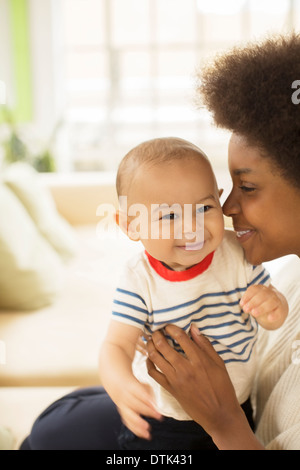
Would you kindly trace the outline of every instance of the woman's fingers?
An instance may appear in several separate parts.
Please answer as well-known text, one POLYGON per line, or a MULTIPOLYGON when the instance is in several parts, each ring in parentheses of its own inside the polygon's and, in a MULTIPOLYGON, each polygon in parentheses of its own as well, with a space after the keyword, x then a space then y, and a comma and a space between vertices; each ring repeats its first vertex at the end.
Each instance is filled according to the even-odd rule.
MULTIPOLYGON (((179 344, 181 348, 185 353, 188 359, 191 360, 196 359, 196 350, 194 342, 187 335, 184 330, 175 325, 168 325, 165 329, 168 334, 169 335, 179 344)), ((177 357, 173 356, 171 359, 174 361, 172 363, 176 369, 177 357)))
MULTIPOLYGON (((187 360, 192 363, 196 364, 200 364, 207 360, 207 356, 210 357, 219 359, 219 357, 212 346, 208 339, 201 334, 199 334, 199 331, 193 324, 191 328, 192 339, 186 334, 184 330, 174 325, 168 325, 165 329, 168 334, 179 344, 181 348, 184 352, 186 356, 185 361, 187 360)), ((186 365, 178 361, 178 357, 170 356, 171 363, 174 368, 177 368, 186 365)))
POLYGON ((164 373, 168 372, 168 373, 172 372, 171 368, 173 368, 180 356, 178 352, 174 350, 172 346, 168 342, 164 335, 160 331, 156 331, 152 337, 152 341, 148 342, 147 350, 149 358, 154 362, 157 367, 164 373))
POLYGON ((195 325, 191 325, 191 335, 193 340, 196 344, 208 357, 221 365, 225 365, 223 361, 214 348, 208 338, 203 335, 195 325))
POLYGON ((148 342, 147 348, 148 356, 153 364, 163 373, 159 375, 158 371, 151 368, 151 373, 155 374, 157 381, 166 388, 166 383, 162 384, 163 378, 162 374, 169 378, 177 371, 181 371, 187 367, 187 361, 196 365, 206 367, 209 361, 213 361, 217 366, 225 367, 223 360, 217 353, 207 338, 201 334, 196 326, 192 324, 191 331, 192 340, 181 328, 174 325, 168 325, 165 329, 168 335, 177 342, 185 353, 185 357, 173 349, 161 332, 154 332, 152 341, 148 342))
POLYGON ((156 382, 168 391, 171 392, 171 388, 170 384, 165 375, 158 370, 153 362, 148 358, 146 363, 149 376, 153 378, 156 382))

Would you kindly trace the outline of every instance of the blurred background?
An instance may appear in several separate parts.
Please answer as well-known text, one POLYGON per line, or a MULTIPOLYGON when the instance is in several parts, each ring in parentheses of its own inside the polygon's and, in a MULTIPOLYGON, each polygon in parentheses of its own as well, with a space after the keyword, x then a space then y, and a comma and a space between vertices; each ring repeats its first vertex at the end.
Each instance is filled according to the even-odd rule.
POLYGON ((196 105, 195 84, 196 73, 204 62, 219 52, 254 39, 260 39, 271 33, 286 33, 300 27, 300 0, 59 0, 0 0, 0 120, 1 162, 28 159, 39 171, 74 172, 114 172, 120 160, 127 151, 141 141, 158 136, 176 135, 188 139, 202 147, 212 161, 216 171, 225 169, 228 135, 212 126, 208 113, 196 105))

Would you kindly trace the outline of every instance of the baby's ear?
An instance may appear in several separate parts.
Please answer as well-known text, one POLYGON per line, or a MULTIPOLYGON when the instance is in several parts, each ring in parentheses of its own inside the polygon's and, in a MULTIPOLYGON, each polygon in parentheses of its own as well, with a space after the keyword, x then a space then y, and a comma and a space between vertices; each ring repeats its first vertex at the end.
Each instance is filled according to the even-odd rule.
POLYGON ((132 225, 126 213, 122 211, 118 210, 115 214, 114 218, 116 223, 120 228, 130 239, 134 241, 138 241, 139 239, 138 235, 137 235, 136 231, 133 230, 132 225))
POLYGON ((128 234, 128 222, 127 213, 126 215, 123 211, 117 210, 115 214, 114 213, 114 218, 116 223, 127 236, 128 234))
POLYGON ((219 189, 219 197, 220 199, 224 191, 224 189, 219 189))

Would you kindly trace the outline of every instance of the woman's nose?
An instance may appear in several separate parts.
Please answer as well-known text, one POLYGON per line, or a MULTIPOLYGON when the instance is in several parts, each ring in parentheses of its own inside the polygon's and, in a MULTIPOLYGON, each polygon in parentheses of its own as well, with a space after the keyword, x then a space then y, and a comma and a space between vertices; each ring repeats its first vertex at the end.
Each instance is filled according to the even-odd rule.
POLYGON ((223 210, 224 215, 228 217, 231 217, 239 213, 240 211, 240 205, 236 196, 233 189, 232 191, 231 191, 231 192, 224 203, 222 208, 223 210))

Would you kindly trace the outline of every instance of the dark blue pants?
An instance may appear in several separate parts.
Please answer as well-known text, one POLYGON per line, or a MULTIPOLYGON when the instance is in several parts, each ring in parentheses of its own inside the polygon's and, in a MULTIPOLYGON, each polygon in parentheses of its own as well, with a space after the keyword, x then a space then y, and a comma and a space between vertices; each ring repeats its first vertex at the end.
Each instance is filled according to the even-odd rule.
POLYGON ((37 419, 33 425, 30 435, 25 440, 21 446, 21 450, 119 450, 118 439, 122 423, 116 407, 108 395, 102 387, 91 387, 77 390, 65 396, 51 404, 37 419))
MULTIPOLYGON (((155 420, 150 420, 153 438, 151 442, 138 438, 122 425, 117 409, 103 388, 99 387, 93 387, 77 390, 63 397, 52 404, 39 416, 33 425, 32 430, 21 446, 20 450, 113 450, 128 449, 137 450, 141 449, 160 450, 170 450, 215 449, 213 442, 200 426, 193 422, 180 422, 166 417, 161 423, 155 420)), ((252 423, 252 410, 249 400, 242 406, 251 425, 252 423)))
MULTIPOLYGON (((122 426, 119 438, 119 445, 122 450, 211 450, 218 450, 211 438, 202 427, 193 421, 181 421, 166 417, 161 422, 151 418, 145 418, 149 423, 151 427, 151 441, 144 440, 139 438, 123 425, 122 426)), ((254 423, 252 417, 252 406, 249 398, 242 406, 252 429, 254 429, 254 423)))
POLYGON ((203 428, 193 421, 183 421, 175 420, 171 418, 165 417, 163 421, 159 421, 147 418, 147 420, 151 426, 151 433, 152 437, 151 441, 140 439, 124 426, 121 431, 119 438, 119 445, 122 450, 189 450, 217 450, 217 448, 210 437, 203 429, 203 428))

